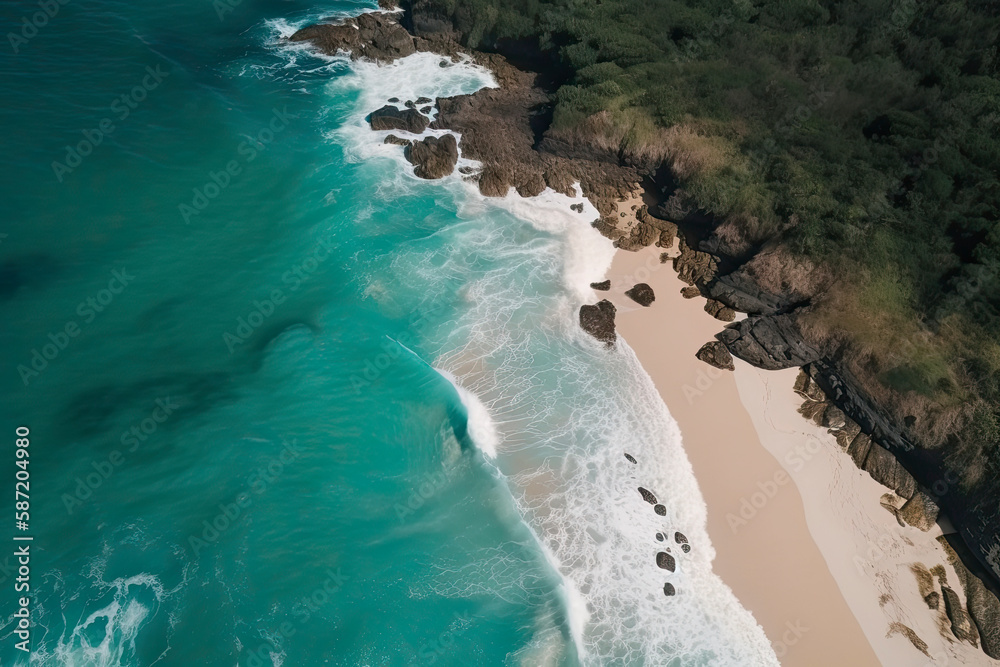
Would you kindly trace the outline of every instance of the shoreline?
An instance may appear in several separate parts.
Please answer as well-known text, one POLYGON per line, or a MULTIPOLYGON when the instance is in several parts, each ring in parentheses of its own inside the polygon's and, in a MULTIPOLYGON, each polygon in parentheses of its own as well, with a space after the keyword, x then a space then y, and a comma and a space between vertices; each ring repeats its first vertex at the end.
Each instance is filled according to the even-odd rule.
POLYGON ((735 378, 696 359, 694 354, 722 325, 703 311, 704 299, 684 299, 679 292, 684 285, 669 264, 660 263, 659 256, 663 249, 652 247, 637 252, 617 251, 608 277, 612 290, 603 294, 617 306, 616 328, 639 358, 681 430, 684 449, 692 465, 708 509, 708 533, 716 553, 712 568, 763 628, 782 665, 813 667, 824 665, 880 665, 866 635, 845 600, 807 526, 806 516, 798 489, 781 476, 782 466, 760 441, 749 413, 740 399, 735 378), (761 491, 758 483, 777 490, 765 507, 744 526, 731 526, 726 515, 740 512, 741 501, 761 491), (657 299, 645 309, 623 293, 641 281, 651 285, 657 299))

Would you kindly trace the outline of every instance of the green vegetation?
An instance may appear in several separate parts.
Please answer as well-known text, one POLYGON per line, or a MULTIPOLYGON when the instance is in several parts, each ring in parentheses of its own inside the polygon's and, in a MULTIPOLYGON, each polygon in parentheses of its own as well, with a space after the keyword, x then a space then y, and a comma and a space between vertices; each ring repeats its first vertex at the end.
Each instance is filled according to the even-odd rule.
POLYGON ((836 287, 814 296, 820 321, 854 370, 899 417, 915 415, 914 435, 934 446, 957 432, 965 458, 995 449, 1000 433, 1000 117, 1000 7, 993 0, 655 0, 421 0, 454 22, 472 47, 493 48, 497 40, 533 38, 568 74, 557 92, 552 131, 614 147, 635 160, 668 159, 683 186, 704 209, 740 225, 728 244, 738 258, 750 257, 763 243, 777 239, 793 253, 833 272, 836 287))

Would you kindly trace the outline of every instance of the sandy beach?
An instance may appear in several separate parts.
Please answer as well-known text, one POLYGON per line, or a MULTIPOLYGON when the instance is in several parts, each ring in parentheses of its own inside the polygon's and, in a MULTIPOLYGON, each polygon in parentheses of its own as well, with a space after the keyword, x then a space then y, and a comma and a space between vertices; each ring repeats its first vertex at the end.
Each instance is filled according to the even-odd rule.
POLYGON ((685 448, 708 506, 708 532, 717 553, 713 567, 762 626, 783 665, 810 667, 881 664, 809 531, 802 496, 777 459, 762 444, 750 415, 743 405, 734 375, 711 367, 695 358, 695 352, 725 325, 704 312, 704 298, 686 299, 679 294, 683 285, 669 264, 660 264, 661 248, 651 247, 638 252, 618 252, 608 276, 612 282, 611 292, 597 292, 598 299, 606 295, 618 308, 616 327, 642 362, 681 429, 685 448), (649 308, 642 308, 623 293, 640 281, 653 287, 657 299, 649 308))

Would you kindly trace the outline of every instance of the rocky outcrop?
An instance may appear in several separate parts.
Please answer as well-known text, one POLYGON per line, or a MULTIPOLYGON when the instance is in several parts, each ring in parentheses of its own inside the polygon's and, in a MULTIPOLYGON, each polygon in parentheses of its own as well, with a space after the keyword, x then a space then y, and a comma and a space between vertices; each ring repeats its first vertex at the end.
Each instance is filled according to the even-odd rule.
POLYGON ((397 136, 393 134, 390 134, 385 137, 383 144, 387 144, 405 146, 410 146, 413 140, 404 139, 397 136))
POLYGON ((369 12, 334 23, 315 24, 301 29, 290 36, 289 40, 294 42, 309 41, 326 53, 332 55, 346 51, 354 59, 362 58, 378 62, 387 63, 414 53, 416 49, 414 38, 398 22, 394 14, 387 14, 376 12, 369 12))
POLYGON ((725 370, 734 371, 735 367, 731 354, 726 346, 718 341, 710 341, 701 347, 696 354, 696 358, 718 368, 725 370))
POLYGON ((448 134, 439 137, 427 137, 420 141, 414 142, 405 149, 406 160, 415 165, 415 174, 419 177, 427 179, 437 179, 452 174, 458 159, 458 145, 454 135, 448 134))
POLYGON ((652 288, 647 283, 639 283, 624 293, 634 301, 644 307, 650 306, 655 301, 655 296, 652 288))
POLYGON ((372 112, 368 118, 372 130, 398 130, 420 134, 428 127, 429 121, 427 117, 412 109, 403 109, 390 105, 386 105, 372 112))
POLYGON ((786 314, 767 317, 751 316, 726 328, 716 336, 729 350, 732 354, 760 368, 774 370, 806 365, 820 359, 821 353, 803 340, 792 316, 786 314))
POLYGON ((616 308, 611 302, 605 299, 595 305, 583 305, 580 309, 580 324, 582 329, 610 347, 616 342, 615 321, 616 308))
POLYGON ((590 284, 590 287, 595 290, 602 291, 609 291, 611 287, 611 280, 606 280, 601 282, 595 282, 590 284))

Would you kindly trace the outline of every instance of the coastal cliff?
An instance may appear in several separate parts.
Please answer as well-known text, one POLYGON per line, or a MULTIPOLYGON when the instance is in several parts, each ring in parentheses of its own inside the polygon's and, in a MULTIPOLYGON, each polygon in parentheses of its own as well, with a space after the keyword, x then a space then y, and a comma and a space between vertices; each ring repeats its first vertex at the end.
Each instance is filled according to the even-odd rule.
MULTIPOLYGON (((443 12, 433 1, 404 2, 402 14, 364 14, 336 25, 313 25, 291 36, 294 41, 308 40, 325 50, 386 62, 421 49, 443 55, 442 66, 464 54, 491 70, 501 87, 434 101, 437 113, 432 123, 417 110, 399 129, 413 133, 427 126, 459 133, 461 155, 482 162, 482 170, 464 176, 475 180, 484 196, 501 196, 513 188, 523 196, 536 195, 547 187, 564 193, 577 181, 602 215, 594 224, 619 247, 633 250, 679 236, 681 253, 673 263, 681 278, 709 300, 706 309, 722 320, 739 311, 748 317, 723 328, 710 358, 723 358, 719 344, 731 354, 767 370, 801 366, 827 399, 858 429, 850 444, 863 435, 871 442, 858 441, 852 453, 860 467, 907 499, 920 490, 931 498, 951 520, 968 549, 960 553, 971 570, 988 580, 994 589, 1000 578, 1000 480, 995 461, 973 457, 946 426, 925 424, 920 408, 928 403, 887 387, 857 342, 843 335, 828 318, 843 295, 835 271, 790 249, 779 234, 756 244, 732 229, 742 221, 712 214, 684 186, 685 169, 676 156, 635 149, 626 139, 611 143, 607 125, 583 123, 571 133, 552 126, 552 108, 560 85, 568 79, 566 67, 551 46, 543 48, 539 39, 511 40, 478 33, 472 40, 460 15, 443 12), (638 225, 627 231, 619 229, 615 203, 641 187, 648 203, 637 212, 638 225)), ((1000 649, 983 644, 992 657, 1000 657, 1000 649)), ((426 151, 408 149, 413 161, 426 151)), ((604 331, 602 340, 612 341, 613 332, 604 331)))

